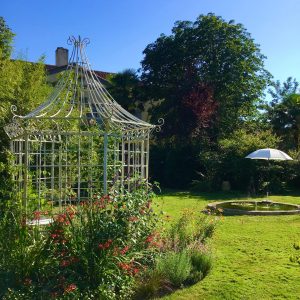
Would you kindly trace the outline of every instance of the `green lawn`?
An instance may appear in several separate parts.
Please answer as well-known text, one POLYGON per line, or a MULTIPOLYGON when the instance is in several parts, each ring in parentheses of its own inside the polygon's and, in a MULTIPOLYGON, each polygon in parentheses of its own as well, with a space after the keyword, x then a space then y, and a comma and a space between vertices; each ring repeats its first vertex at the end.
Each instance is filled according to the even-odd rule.
MULTIPOLYGON (((290 254, 294 254, 293 243, 300 240, 300 215, 294 216, 245 216, 223 217, 219 222, 211 243, 214 259, 213 269, 205 279, 197 284, 188 288, 179 290, 164 299, 251 299, 259 300, 272 299, 300 299, 300 266, 289 261, 290 254)), ((170 192, 161 197, 157 197, 156 202, 160 208, 174 219, 180 215, 182 210, 187 208, 199 213, 209 202, 232 199, 241 199, 238 194, 209 194, 193 195, 187 192, 170 192)), ((300 196, 272 196, 270 200, 300 204, 300 196)))

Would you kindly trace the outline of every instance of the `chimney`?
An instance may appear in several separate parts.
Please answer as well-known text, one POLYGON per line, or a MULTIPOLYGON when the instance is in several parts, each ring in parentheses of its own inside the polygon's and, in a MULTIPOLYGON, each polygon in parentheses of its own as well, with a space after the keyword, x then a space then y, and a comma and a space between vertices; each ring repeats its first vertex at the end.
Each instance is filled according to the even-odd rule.
POLYGON ((68 49, 66 49, 62 47, 58 47, 55 52, 56 56, 56 66, 63 66, 68 65, 68 49))

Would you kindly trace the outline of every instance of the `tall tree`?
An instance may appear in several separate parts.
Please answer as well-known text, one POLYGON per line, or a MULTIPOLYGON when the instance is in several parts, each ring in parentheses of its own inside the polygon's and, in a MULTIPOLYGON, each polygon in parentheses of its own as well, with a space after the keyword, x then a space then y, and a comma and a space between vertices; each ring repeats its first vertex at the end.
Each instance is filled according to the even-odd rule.
POLYGON ((8 166, 7 163, 7 153, 4 151, 7 149, 9 140, 3 129, 6 124, 11 121, 12 115, 10 109, 12 105, 16 105, 18 109, 17 113, 22 115, 30 111, 43 101, 50 92, 51 88, 46 81, 46 72, 42 57, 38 63, 32 63, 20 60, 11 60, 10 58, 14 33, 6 26, 4 19, 0 17, 0 102, 0 199, 4 197, 3 191, 10 185, 6 182, 10 178, 7 173, 8 166))
POLYGON ((274 106, 280 102, 282 102, 285 98, 289 96, 289 95, 296 94, 298 90, 299 84, 295 78, 293 79, 292 77, 288 77, 286 81, 281 84, 279 80, 271 82, 269 91, 268 91, 272 97, 272 100, 270 104, 272 108, 272 106, 274 106))
POLYGON ((13 38, 15 35, 6 24, 6 23, 3 17, 0 17, 0 58, 9 58, 11 54, 12 50, 12 44, 13 38))
POLYGON ((204 105, 209 106, 204 110, 209 113, 210 122, 205 122, 206 130, 210 131, 211 138, 216 139, 225 136, 239 126, 242 121, 255 110, 255 104, 262 95, 270 76, 264 68, 264 57, 261 53, 259 48, 242 24, 235 24, 233 20, 228 22, 213 14, 200 15, 194 23, 185 21, 176 22, 171 35, 161 35, 155 42, 148 45, 143 52, 145 56, 142 62, 142 80, 147 87, 150 98, 162 101, 153 111, 153 117, 164 116, 167 125, 162 130, 168 137, 173 135, 172 129, 179 127, 176 134, 186 137, 189 129, 189 120, 195 120, 195 115, 192 108, 186 106, 186 99, 193 98, 192 103, 196 106, 204 105), (200 86, 205 92, 207 101, 203 101, 203 92, 199 93, 199 97, 195 97, 195 91, 200 86))
POLYGON ((271 126, 277 135, 281 137, 281 148, 287 150, 292 150, 296 151, 300 154, 300 95, 299 84, 296 79, 289 77, 285 82, 281 83, 278 81, 272 83, 272 87, 269 91, 272 97, 272 102, 267 103, 265 107, 267 112, 266 116, 271 126))
POLYGON ((137 74, 135 70, 131 69, 127 69, 122 72, 112 75, 109 80, 111 85, 107 88, 112 95, 118 102, 123 108, 132 113, 135 114, 143 109, 141 98, 142 98, 141 93, 141 84, 137 74))

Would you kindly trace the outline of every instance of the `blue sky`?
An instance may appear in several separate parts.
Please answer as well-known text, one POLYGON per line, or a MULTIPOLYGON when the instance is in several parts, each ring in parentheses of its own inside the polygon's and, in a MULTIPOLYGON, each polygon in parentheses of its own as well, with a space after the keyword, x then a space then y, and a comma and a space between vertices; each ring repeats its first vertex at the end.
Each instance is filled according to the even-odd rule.
POLYGON ((162 33, 169 34, 176 20, 187 20, 194 21, 199 14, 205 14, 212 12, 223 17, 227 21, 233 19, 238 23, 242 23, 252 35, 256 42, 261 45, 262 53, 267 56, 266 67, 273 75, 275 79, 285 80, 289 75, 300 80, 300 31, 299 27, 300 13, 300 0, 159 0, 144 1, 132 0, 112 0, 108 1, 100 0, 25 0, 0 0, 0 15, 4 17, 10 28, 16 33, 14 55, 21 53, 31 61, 36 61, 42 54, 46 54, 46 63, 54 64, 54 53, 57 46, 68 47, 66 42, 69 35, 79 35, 90 38, 91 42, 87 50, 88 55, 94 69, 105 71, 117 72, 129 68, 139 68, 143 49, 152 42, 162 33))

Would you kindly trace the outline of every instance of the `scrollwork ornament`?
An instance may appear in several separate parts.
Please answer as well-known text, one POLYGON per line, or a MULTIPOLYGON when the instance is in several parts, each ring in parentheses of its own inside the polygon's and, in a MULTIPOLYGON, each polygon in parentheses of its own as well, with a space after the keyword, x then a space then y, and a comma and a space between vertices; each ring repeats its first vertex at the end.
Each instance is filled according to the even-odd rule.
POLYGON ((69 45, 73 45, 81 48, 86 46, 90 43, 90 39, 88 38, 83 38, 82 40, 81 36, 78 36, 78 38, 73 37, 75 36, 70 36, 67 41, 68 46, 69 45))
POLYGON ((22 136, 25 132, 24 128, 21 125, 18 121, 15 121, 5 126, 4 129, 6 133, 10 139, 20 136, 22 136))
POLYGON ((18 112, 16 111, 18 110, 16 105, 11 105, 11 108, 10 109, 13 115, 16 116, 18 115, 14 112, 18 112))
POLYGON ((163 126, 165 122, 163 118, 159 118, 158 121, 158 123, 155 127, 156 132, 160 132, 161 131, 161 127, 163 126))

